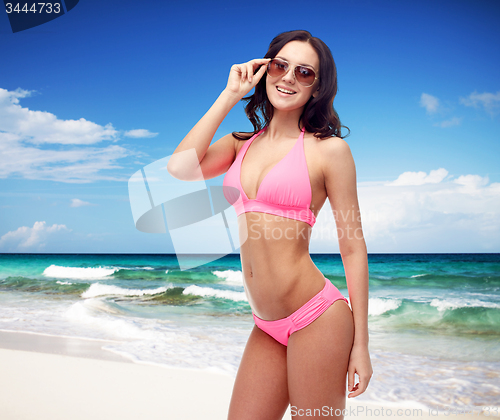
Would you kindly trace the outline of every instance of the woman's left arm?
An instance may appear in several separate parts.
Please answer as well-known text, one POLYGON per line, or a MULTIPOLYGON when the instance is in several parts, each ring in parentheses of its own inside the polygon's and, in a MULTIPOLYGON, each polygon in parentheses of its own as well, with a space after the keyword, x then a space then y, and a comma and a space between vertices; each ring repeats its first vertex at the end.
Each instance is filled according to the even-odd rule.
POLYGON ((339 247, 344 267, 352 312, 354 321, 354 340, 348 367, 348 382, 349 398, 355 397, 363 393, 366 389, 373 373, 368 348, 368 265, 366 244, 363 235, 357 193, 355 164, 349 146, 343 139, 333 138, 323 141, 322 165, 327 193, 332 209, 336 224, 339 241, 339 247), (359 383, 354 385, 355 372, 359 377, 359 383))

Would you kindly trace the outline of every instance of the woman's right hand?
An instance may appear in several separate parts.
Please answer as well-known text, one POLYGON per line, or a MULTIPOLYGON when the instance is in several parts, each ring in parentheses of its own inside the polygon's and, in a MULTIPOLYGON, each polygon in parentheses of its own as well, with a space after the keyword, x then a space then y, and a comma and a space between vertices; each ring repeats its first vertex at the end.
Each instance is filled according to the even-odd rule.
POLYGON ((271 59, 269 58, 264 58, 262 59, 254 59, 242 64, 234 64, 231 68, 226 89, 226 91, 239 100, 249 93, 252 88, 260 81, 266 70, 267 64, 271 59), (254 75, 254 73, 257 68, 259 69, 254 75))

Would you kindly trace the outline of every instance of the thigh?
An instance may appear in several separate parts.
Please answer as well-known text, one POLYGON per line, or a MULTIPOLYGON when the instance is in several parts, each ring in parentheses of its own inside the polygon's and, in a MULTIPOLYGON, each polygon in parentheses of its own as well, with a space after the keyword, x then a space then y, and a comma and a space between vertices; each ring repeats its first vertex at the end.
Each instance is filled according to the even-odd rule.
POLYGON ((289 404, 287 385, 287 362, 286 347, 255 326, 254 326, 247 343, 238 371, 234 386, 229 409, 228 420, 277 420, 281 419, 289 404))
POLYGON ((337 409, 345 409, 347 369, 354 336, 354 324, 351 310, 345 301, 337 300, 319 317, 306 327, 293 333, 289 338, 287 355, 288 389, 293 419, 326 418, 337 409), (306 413, 307 409, 312 410, 306 413))

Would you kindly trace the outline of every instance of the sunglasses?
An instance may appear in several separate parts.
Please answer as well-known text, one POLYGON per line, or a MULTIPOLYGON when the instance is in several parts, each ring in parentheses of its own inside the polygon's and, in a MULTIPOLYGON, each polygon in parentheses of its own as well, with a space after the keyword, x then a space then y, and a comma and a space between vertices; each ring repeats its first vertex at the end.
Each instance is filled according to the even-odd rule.
MULTIPOLYGON (((315 72, 312 68, 306 66, 300 65, 296 65, 293 70, 293 74, 296 81, 306 87, 311 87, 318 78, 315 72)), ((283 59, 275 58, 268 62, 267 68, 267 72, 270 77, 276 77, 285 75, 289 71, 290 67, 290 63, 283 59)))

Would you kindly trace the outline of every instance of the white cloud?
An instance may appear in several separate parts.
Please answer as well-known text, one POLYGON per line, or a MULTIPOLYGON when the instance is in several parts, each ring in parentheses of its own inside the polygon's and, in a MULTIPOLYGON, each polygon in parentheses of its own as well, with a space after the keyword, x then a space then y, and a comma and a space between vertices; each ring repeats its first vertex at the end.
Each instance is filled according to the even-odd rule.
POLYGON ((81 118, 78 120, 60 120, 54 114, 43 111, 35 111, 19 106, 19 98, 30 96, 31 92, 19 89, 15 91, 10 91, 0 88, 0 131, 7 132, 18 136, 24 140, 34 144, 48 143, 69 144, 92 144, 106 140, 112 140, 116 138, 117 132, 113 127, 112 124, 108 124, 104 127, 81 118))
POLYGON ((85 183, 101 180, 126 181, 128 177, 101 175, 101 170, 120 169, 115 160, 128 156, 130 152, 118 145, 98 146, 88 146, 106 140, 116 140, 117 131, 109 124, 104 127, 84 119, 74 120, 61 120, 49 112, 33 111, 19 105, 20 99, 30 96, 31 92, 20 89, 10 91, 0 88, 0 153, 2 157, 0 168, 0 179, 14 176, 28 179, 49 180, 71 183, 85 183), (46 144, 58 143, 57 151, 46 144), (45 143, 43 149, 36 147, 36 144, 45 143))
MULTIPOLYGON (((388 188, 384 186, 360 186, 360 200, 363 210, 374 212, 366 222, 367 234, 375 241, 382 243, 386 240, 395 245, 400 244, 400 252, 411 251, 420 248, 421 252, 445 252, 498 251, 500 247, 500 183, 487 184, 483 181, 470 184, 466 187, 456 182, 451 181, 441 183, 394 187, 388 188)), ((476 175, 477 179, 482 178, 476 175)))
POLYGON ((64 232, 68 232, 72 231, 64 225, 53 224, 52 226, 46 226, 46 221, 36 221, 32 227, 23 226, 14 231, 11 231, 3 235, 0 239, 0 250, 10 252, 16 251, 27 252, 41 251, 46 245, 47 241, 59 233, 64 232))
POLYGON ((439 126, 440 127, 445 128, 461 124, 462 118, 456 117, 452 117, 451 119, 443 121, 439 123, 434 124, 435 126, 439 126))
POLYGON ((491 115, 495 114, 498 110, 500 105, 500 91, 493 93, 486 92, 482 93, 477 93, 479 92, 475 91, 465 98, 461 97, 460 101, 463 105, 477 108, 481 106, 491 115))
MULTIPOLYGON (((395 185, 394 182, 358 182, 358 193, 363 231, 369 252, 500 252, 500 183, 489 183, 488 177, 472 174, 443 178, 448 172, 442 168, 425 175, 415 175, 416 179, 428 180, 426 182, 395 185), (430 181, 434 172, 435 178, 430 181)), ((336 226, 329 203, 325 203, 312 233, 311 252, 332 252, 333 246, 338 253, 338 240, 335 232, 336 226)), ((402 179, 403 174, 397 179, 402 179)))
POLYGON ((74 198, 76 199, 72 199, 71 202, 70 207, 77 207, 86 206, 90 206, 95 205, 89 202, 87 202, 74 198))
POLYGON ((458 191, 474 195, 480 193, 482 187, 486 186, 489 181, 489 177, 482 177, 478 175, 462 175, 452 181, 462 187, 458 191))
POLYGON ((429 174, 425 172, 421 171, 417 172, 405 172, 400 175, 396 180, 389 182, 385 183, 386 186, 402 186, 432 184, 439 183, 448 175, 448 171, 444 168, 440 168, 436 170, 431 170, 429 174))
POLYGON ((98 180, 127 181, 127 177, 123 178, 114 176, 101 175, 100 170, 122 168, 114 163, 118 159, 128 155, 128 151, 120 146, 114 145, 101 148, 89 147, 70 150, 43 150, 33 147, 21 145, 21 139, 9 133, 0 133, 0 153, 3 157, 0 167, 0 178, 6 178, 10 176, 19 176, 26 179, 43 180, 51 180, 70 183, 86 183, 98 180))
POLYGON ((154 137, 158 135, 158 133, 153 133, 146 129, 133 129, 135 130, 130 130, 125 132, 124 135, 128 137, 137 138, 149 138, 154 137))
MULTIPOLYGON (((446 114, 449 110, 441 105, 440 100, 436 97, 426 93, 422 93, 420 100, 420 106, 426 109, 427 113, 433 115, 439 114, 441 115, 446 114)), ((433 125, 440 127, 445 128, 461 124, 462 119, 458 117, 453 117, 449 119, 444 121, 434 123, 433 125)))
POLYGON ((437 112, 439 107, 439 99, 436 97, 426 93, 422 93, 420 100, 420 106, 424 107, 428 113, 432 114, 437 112))

